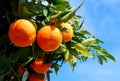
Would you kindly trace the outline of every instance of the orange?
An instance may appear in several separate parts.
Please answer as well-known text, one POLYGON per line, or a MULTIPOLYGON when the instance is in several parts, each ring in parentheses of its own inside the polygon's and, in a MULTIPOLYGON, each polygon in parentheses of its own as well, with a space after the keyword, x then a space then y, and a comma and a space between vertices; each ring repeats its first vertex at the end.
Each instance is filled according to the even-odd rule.
POLYGON ((31 73, 28 77, 29 81, 46 81, 46 79, 45 74, 43 78, 44 79, 40 79, 39 77, 32 73, 32 75, 31 73))
POLYGON ((62 36, 60 31, 57 27, 53 26, 45 26, 43 27, 38 31, 37 36, 37 42, 40 48, 45 51, 47 52, 56 50, 60 45, 62 41, 62 36))
POLYGON ((8 32, 8 35, 12 43, 19 47, 25 47, 30 45, 35 41, 36 35, 36 30, 33 24, 29 21, 25 19, 19 19, 17 20, 11 24, 8 32))
POLYGON ((70 24, 66 23, 62 23, 61 25, 63 30, 64 29, 67 31, 63 31, 62 34, 64 41, 67 42, 71 40, 73 36, 73 30, 70 24))
POLYGON ((50 63, 45 64, 44 61, 46 59, 40 58, 36 59, 31 65, 32 68, 35 72, 40 73, 44 73, 48 71, 50 67, 50 63))

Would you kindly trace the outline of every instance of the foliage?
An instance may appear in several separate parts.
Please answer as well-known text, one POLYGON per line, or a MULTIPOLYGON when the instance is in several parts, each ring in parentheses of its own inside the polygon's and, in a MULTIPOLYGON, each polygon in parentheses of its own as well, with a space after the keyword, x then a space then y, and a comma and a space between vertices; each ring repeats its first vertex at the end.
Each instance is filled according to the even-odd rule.
POLYGON ((94 59, 94 58, 99 60, 97 61, 101 64, 108 61, 108 59, 115 61, 115 59, 112 55, 107 52, 107 50, 101 47, 101 44, 104 44, 104 42, 97 38, 92 35, 88 30, 84 29, 84 21, 81 16, 76 15, 76 11, 84 4, 82 2, 76 9, 72 9, 68 0, 33 0, 29 1, 25 0, 0 0, 0 81, 26 81, 29 73, 33 71, 30 67, 31 62, 39 57, 43 57, 44 55, 47 59, 47 62, 51 62, 51 67, 47 73, 46 71, 46 74, 48 81, 50 81, 50 73, 52 73, 54 68, 55 73, 58 74, 60 68, 65 61, 69 59, 69 62, 72 69, 74 69, 77 63, 77 61, 85 62, 88 58, 94 59), (46 52, 39 48, 36 42, 36 41, 30 46, 21 48, 13 45, 9 39, 8 34, 8 30, 11 23, 18 19, 27 19, 31 21, 36 25, 36 29, 37 31, 42 27, 46 25, 54 25, 61 29, 60 23, 61 24, 62 22, 66 22, 69 20, 72 22, 71 25, 73 27, 73 31, 74 35, 70 41, 69 42, 65 42, 63 41, 59 48, 57 50, 50 52, 46 52), (17 67, 20 66, 24 66, 25 68, 25 72, 24 72, 22 77, 20 77, 17 73, 17 67))

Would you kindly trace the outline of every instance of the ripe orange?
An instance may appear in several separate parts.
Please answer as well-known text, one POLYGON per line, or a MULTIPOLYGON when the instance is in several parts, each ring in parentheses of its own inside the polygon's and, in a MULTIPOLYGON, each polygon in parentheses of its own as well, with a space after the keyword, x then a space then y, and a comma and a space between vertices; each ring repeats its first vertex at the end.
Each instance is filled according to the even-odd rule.
POLYGON ((11 24, 8 32, 8 35, 12 43, 19 47, 25 47, 30 45, 35 41, 36 35, 36 30, 33 24, 29 21, 25 19, 19 19, 17 20, 11 24))
POLYGON ((43 27, 38 31, 37 36, 37 42, 40 48, 45 51, 48 52, 49 51, 53 51, 57 49, 60 45, 62 41, 62 36, 60 31, 57 27, 53 26, 45 26, 43 27))
POLYGON ((40 73, 44 73, 48 71, 50 67, 50 63, 45 64, 44 61, 46 59, 41 58, 38 58, 38 59, 34 61, 31 65, 32 68, 35 72, 40 73))
POLYGON ((33 73, 28 76, 29 81, 46 81, 46 79, 45 74, 43 78, 44 79, 41 79, 34 74, 33 73))
POLYGON ((67 42, 71 40, 73 36, 73 30, 70 24, 66 23, 62 23, 62 25, 61 23, 62 29, 66 29, 66 31, 62 32, 62 35, 65 42, 67 42))

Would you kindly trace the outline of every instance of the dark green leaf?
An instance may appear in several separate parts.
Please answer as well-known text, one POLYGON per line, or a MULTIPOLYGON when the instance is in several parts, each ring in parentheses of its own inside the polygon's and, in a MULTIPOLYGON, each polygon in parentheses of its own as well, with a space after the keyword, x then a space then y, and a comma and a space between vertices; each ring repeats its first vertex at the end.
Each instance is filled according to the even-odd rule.
POLYGON ((67 50, 66 46, 63 44, 61 44, 59 48, 56 50, 55 49, 55 53, 59 54, 63 53, 64 54, 67 50))
POLYGON ((19 55, 17 51, 14 52, 10 54, 10 58, 13 63, 17 62, 19 58, 19 55))
POLYGON ((33 50, 34 54, 33 52, 33 58, 35 59, 39 57, 40 56, 41 57, 45 56, 46 52, 45 52, 41 49, 39 47, 37 43, 35 41, 34 45, 34 49, 33 47, 34 51, 33 50))
POLYGON ((82 2, 77 8, 71 11, 64 16, 60 19, 62 22, 66 22, 72 18, 75 14, 78 9, 82 7, 81 6, 84 4, 82 2))
POLYGON ((110 60, 115 61, 117 60, 110 54, 109 54, 104 55, 110 59, 110 60))
POLYGON ((21 3, 19 3, 18 12, 18 16, 21 18, 26 18, 34 14, 28 10, 28 8, 21 3))
POLYGON ((76 66, 77 60, 75 56, 71 54, 69 54, 69 56, 70 64, 73 69, 73 71, 76 66))
POLYGON ((30 57, 31 55, 32 57, 32 49, 30 45, 29 47, 27 47, 19 48, 18 55, 19 53, 19 59, 20 61, 24 61, 30 57))
POLYGON ((82 41, 82 45, 86 46, 84 45, 90 45, 92 43, 96 42, 96 38, 87 38, 89 39, 84 39, 86 40, 82 41))
POLYGON ((86 35, 91 35, 91 33, 90 32, 86 30, 83 30, 78 33, 86 35))
POLYGON ((102 57, 101 59, 98 55, 98 61, 102 66, 103 62, 102 57))
POLYGON ((103 55, 99 55, 101 56, 97 56, 100 58, 104 61, 107 62, 107 58, 103 55))
POLYGON ((42 80, 44 78, 45 74, 43 73, 44 74, 35 73, 35 74, 38 78, 42 80))
POLYGON ((57 64, 53 64, 53 65, 56 75, 58 75, 59 69, 59 65, 57 64))
POLYGON ((87 57, 83 56, 81 56, 80 60, 83 62, 87 61, 87 57))
POLYGON ((0 57, 0 75, 3 75, 10 71, 11 62, 9 58, 6 58, 0 57), (7 64, 7 68, 6 66, 7 64))
POLYGON ((69 51, 68 49, 64 55, 64 60, 68 60, 69 58, 69 51))
POLYGON ((54 73, 52 72, 54 71, 48 70, 46 74, 47 78, 48 81, 50 81, 50 73, 54 73))

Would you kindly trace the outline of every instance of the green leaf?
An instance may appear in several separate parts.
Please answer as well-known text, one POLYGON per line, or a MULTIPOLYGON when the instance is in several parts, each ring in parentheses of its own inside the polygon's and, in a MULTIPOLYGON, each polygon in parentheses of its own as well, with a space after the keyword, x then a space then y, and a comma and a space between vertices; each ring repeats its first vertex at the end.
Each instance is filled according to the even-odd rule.
POLYGON ((38 78, 42 80, 44 78, 45 74, 43 73, 44 74, 35 73, 35 74, 38 78))
POLYGON ((46 15, 47 17, 48 11, 47 9, 43 9, 43 13, 45 17, 46 15))
POLYGON ((86 50, 82 44, 78 43, 73 45, 75 46, 74 47, 78 50, 79 50, 79 51, 83 56, 87 56, 88 57, 93 58, 93 55, 92 55, 86 50))
POLYGON ((33 52, 33 58, 35 59, 39 57, 40 55, 40 57, 44 57, 46 53, 47 52, 45 52, 41 49, 39 47, 37 43, 35 41, 33 48, 34 49, 33 52))
POLYGON ((46 17, 47 16, 47 12, 46 14, 47 10, 46 7, 42 6, 41 3, 34 4, 36 3, 34 2, 30 2, 25 5, 29 11, 33 13, 33 16, 43 15, 43 13, 46 17))
POLYGON ((62 23, 63 22, 66 22, 73 17, 78 9, 82 7, 81 6, 84 4, 82 2, 77 8, 71 11, 61 18, 62 23))
POLYGON ((68 60, 69 58, 69 51, 68 49, 64 55, 64 60, 68 60))
POLYGON ((73 69, 73 71, 76 66, 77 60, 75 56, 71 54, 69 54, 69 56, 70 64, 73 69))
POLYGON ((90 32, 86 30, 83 30, 79 32, 80 34, 87 35, 91 35, 91 33, 90 32))
POLYGON ((81 56, 80 60, 84 62, 87 61, 87 57, 83 56, 81 56))
POLYGON ((68 50, 67 49, 65 45, 63 44, 61 44, 59 48, 56 50, 55 49, 55 53, 59 54, 64 53, 68 50))
POLYGON ((104 55, 113 61, 116 61, 116 59, 110 54, 106 54, 104 55))
POLYGON ((92 43, 96 42, 96 38, 89 38, 87 39, 86 39, 80 43, 82 43, 82 45, 86 46, 84 45, 88 45, 92 43))
MULTIPOLYGON (((55 5, 58 4, 65 4, 65 0, 53 0, 53 4, 55 5)), ((64 5, 62 5, 62 6, 63 6, 64 5)))
POLYGON ((20 3, 25 4, 27 3, 27 0, 19 0, 20 3))
POLYGON ((60 16, 62 13, 62 11, 57 11, 55 14, 50 17, 51 20, 56 18, 60 16))
POLYGON ((10 59, 5 57, 4 59, 4 57, 0 57, 0 75, 3 75, 9 72, 10 70, 11 63, 10 59), (7 68, 6 66, 7 64, 7 68))
POLYGON ((102 57, 101 59, 98 55, 98 61, 102 66, 103 62, 102 57))
POLYGON ((103 55, 99 55, 101 56, 97 56, 100 58, 104 61, 107 62, 107 58, 103 55))

